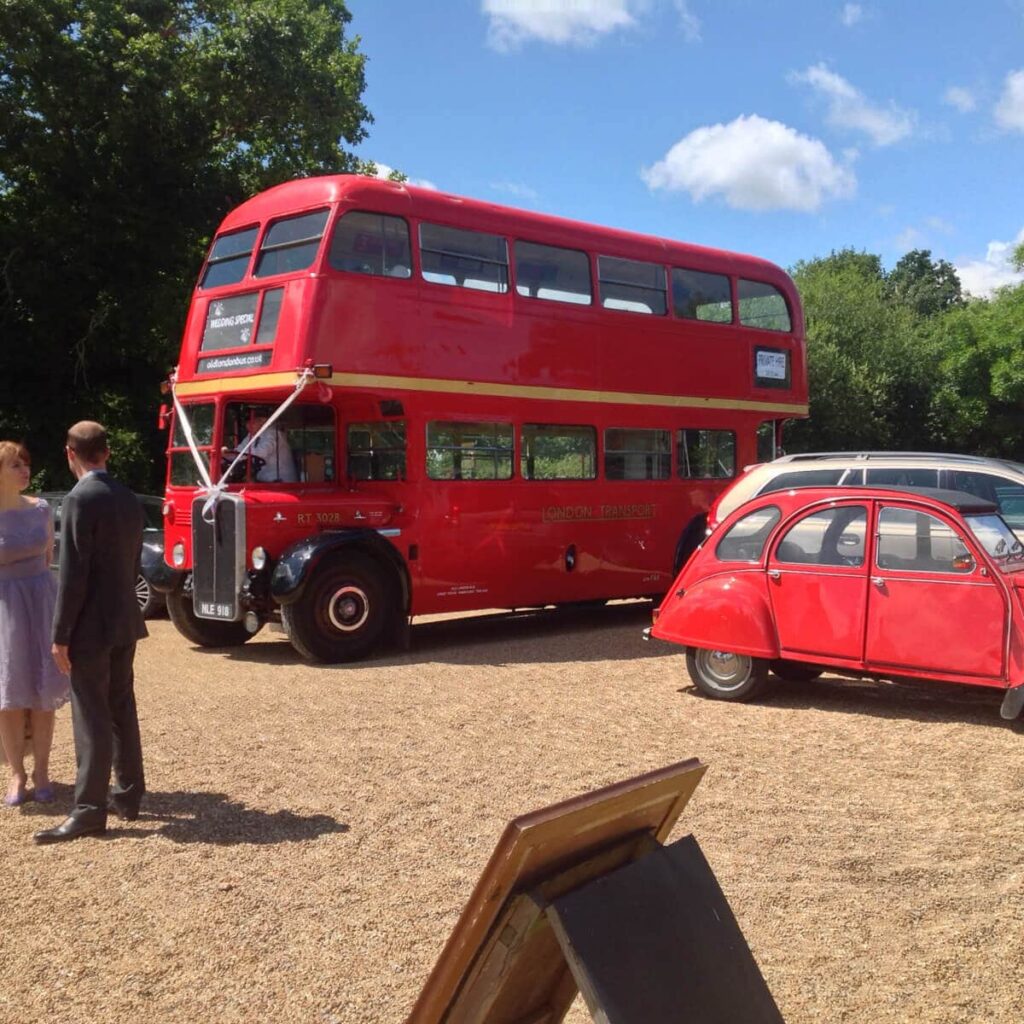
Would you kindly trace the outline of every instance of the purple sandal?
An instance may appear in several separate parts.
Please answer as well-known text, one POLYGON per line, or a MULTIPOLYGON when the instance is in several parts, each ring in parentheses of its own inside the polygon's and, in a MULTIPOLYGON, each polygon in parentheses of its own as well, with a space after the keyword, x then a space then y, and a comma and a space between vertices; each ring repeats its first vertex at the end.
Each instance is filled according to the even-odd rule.
POLYGON ((53 785, 49 785, 44 787, 37 787, 34 791, 34 798, 36 802, 46 804, 54 802, 55 798, 55 791, 53 785))

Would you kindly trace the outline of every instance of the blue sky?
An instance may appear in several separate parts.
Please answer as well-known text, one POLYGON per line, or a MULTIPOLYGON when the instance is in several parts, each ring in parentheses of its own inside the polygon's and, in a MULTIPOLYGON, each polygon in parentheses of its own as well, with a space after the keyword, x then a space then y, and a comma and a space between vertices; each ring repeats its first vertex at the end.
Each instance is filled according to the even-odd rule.
POLYGON ((847 246, 879 254, 887 268, 911 248, 925 248, 956 266, 967 289, 978 295, 1022 277, 1011 273, 1006 256, 1024 232, 1024 0, 896 0, 857 3, 799 0, 350 0, 351 26, 368 59, 366 102, 376 120, 358 154, 444 191, 762 256, 785 266, 847 246))

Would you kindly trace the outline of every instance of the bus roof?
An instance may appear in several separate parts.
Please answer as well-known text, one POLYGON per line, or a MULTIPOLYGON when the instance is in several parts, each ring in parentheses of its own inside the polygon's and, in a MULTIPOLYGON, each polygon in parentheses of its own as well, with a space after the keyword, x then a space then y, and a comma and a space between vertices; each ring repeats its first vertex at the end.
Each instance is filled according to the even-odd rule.
POLYGON ((469 198, 427 188, 358 175, 337 175, 296 179, 263 191, 232 210, 220 225, 218 235, 286 214, 343 202, 357 208, 387 208, 387 212, 400 212, 401 207, 421 218, 465 224, 470 210, 474 228, 519 236, 528 228, 531 239, 542 241, 548 238, 563 245, 573 242, 592 249, 615 248, 608 255, 633 255, 650 260, 653 250, 660 249, 667 263, 690 256, 704 266, 734 273, 748 273, 759 279, 789 282, 788 275, 774 263, 758 257, 564 218, 469 198))

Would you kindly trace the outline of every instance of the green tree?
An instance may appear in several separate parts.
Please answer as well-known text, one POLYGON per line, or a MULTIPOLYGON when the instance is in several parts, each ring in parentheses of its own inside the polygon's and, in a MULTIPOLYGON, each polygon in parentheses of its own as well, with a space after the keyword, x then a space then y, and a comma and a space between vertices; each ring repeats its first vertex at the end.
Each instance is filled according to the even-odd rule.
POLYGON ((930 250, 912 250, 901 258, 887 277, 888 290, 894 300, 908 307, 919 317, 929 317, 964 304, 960 282, 954 267, 945 260, 932 261, 930 250))
POLYGON ((991 299, 975 300, 936 319, 931 326, 934 350, 939 353, 931 422, 932 433, 942 448, 1021 460, 1024 456, 1024 285, 1000 289, 991 299))
POLYGON ((915 448, 929 448, 928 413, 930 408, 932 356, 915 331, 916 316, 909 308, 891 300, 879 257, 844 249, 824 258, 799 263, 791 272, 803 300, 806 322, 811 418, 795 423, 787 435, 787 447, 792 451, 915 448))
POLYGON ((26 439, 49 486, 67 483, 59 449, 67 423, 82 417, 101 419, 111 428, 118 471, 137 488, 158 486, 161 440, 154 431, 156 386, 173 362, 191 288, 211 231, 229 208, 263 188, 297 176, 363 170, 347 149, 364 138, 371 118, 362 101, 365 58, 345 32, 351 18, 343 0, 4 0, 0 5, 0 334, 3 358, 0 380, 0 435, 26 439))

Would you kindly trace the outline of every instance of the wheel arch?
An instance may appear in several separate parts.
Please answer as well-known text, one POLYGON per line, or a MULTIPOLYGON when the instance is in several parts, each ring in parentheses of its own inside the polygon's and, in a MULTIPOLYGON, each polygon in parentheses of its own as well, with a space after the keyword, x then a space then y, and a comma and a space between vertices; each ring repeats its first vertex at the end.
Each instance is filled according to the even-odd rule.
POLYGON ((674 594, 660 611, 651 633, 658 638, 690 647, 730 651, 765 659, 779 658, 776 630, 769 602, 763 586, 763 573, 723 573, 701 580, 683 592, 674 594))
POLYGON ((372 530, 342 530, 316 534, 295 543, 285 550, 276 561, 271 576, 270 595, 279 606, 291 604, 300 598, 316 570, 335 554, 347 551, 365 553, 391 570, 397 583, 403 615, 408 615, 411 607, 411 582, 407 565, 397 549, 377 532, 372 530))
POLYGON ((687 562, 690 556, 703 541, 707 525, 707 512, 700 512, 691 518, 680 534, 675 550, 673 562, 673 575, 677 576, 687 562))

